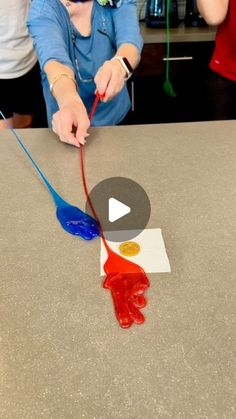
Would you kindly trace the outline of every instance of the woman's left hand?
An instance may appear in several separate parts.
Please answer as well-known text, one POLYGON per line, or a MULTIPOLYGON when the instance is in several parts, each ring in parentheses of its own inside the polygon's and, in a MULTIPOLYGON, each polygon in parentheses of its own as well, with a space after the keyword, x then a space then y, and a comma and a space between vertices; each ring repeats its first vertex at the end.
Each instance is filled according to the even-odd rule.
POLYGON ((114 60, 105 61, 105 62, 98 70, 94 80, 95 82, 97 91, 102 95, 104 94, 103 102, 106 102, 110 100, 120 92, 123 87, 125 83, 125 71, 118 60, 114 60))

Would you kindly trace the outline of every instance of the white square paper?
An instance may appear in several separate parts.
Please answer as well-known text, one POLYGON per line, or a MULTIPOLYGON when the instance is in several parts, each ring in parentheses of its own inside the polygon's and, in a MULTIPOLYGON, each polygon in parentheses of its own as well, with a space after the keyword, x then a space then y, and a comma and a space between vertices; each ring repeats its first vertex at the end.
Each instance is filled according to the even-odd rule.
MULTIPOLYGON (((128 260, 132 261, 142 267, 146 273, 158 273, 171 272, 171 269, 168 257, 166 251, 161 229, 157 228, 153 229, 137 230, 133 231, 135 235, 130 241, 136 241, 140 246, 140 250, 139 254, 135 256, 129 257, 122 256, 128 260)), ((107 252, 101 239, 100 258, 100 275, 105 275, 103 268, 104 263, 107 259, 107 252)), ((109 247, 115 252, 120 255, 119 246, 123 241, 112 242, 107 240, 109 247)), ((118 239, 120 234, 122 238, 122 231, 118 231, 116 232, 112 232, 118 239)), ((105 233, 104 233, 106 238, 106 231, 105 233)))

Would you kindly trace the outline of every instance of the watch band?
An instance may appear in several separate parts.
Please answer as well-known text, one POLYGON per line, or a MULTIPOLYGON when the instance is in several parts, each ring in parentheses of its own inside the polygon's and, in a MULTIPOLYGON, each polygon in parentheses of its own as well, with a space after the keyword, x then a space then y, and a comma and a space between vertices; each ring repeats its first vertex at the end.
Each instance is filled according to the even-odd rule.
POLYGON ((133 70, 133 69, 128 60, 126 57, 116 56, 114 56, 113 59, 117 59, 118 60, 125 71, 126 72, 125 81, 126 81, 132 76, 133 70))

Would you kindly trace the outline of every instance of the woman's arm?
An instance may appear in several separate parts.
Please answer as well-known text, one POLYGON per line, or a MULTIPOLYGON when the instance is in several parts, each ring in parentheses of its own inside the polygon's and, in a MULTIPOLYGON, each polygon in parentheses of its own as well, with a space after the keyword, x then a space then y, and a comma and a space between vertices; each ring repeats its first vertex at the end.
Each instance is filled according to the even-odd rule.
POLYGON ((73 65, 69 57, 67 46, 64 38, 65 36, 59 18, 52 7, 50 2, 45 2, 45 0, 34 0, 31 6, 28 21, 29 31, 32 37, 39 61, 41 69, 45 71, 49 84, 53 85, 52 93, 57 102, 59 109, 53 116, 52 123, 52 128, 62 141, 78 146, 80 143, 84 143, 84 139, 87 135, 87 130, 90 124, 86 110, 84 105, 78 94, 75 83, 72 79, 74 79, 74 72, 73 65), (72 129, 74 132, 74 127, 77 127, 76 135, 72 134, 72 129), (60 77, 61 73, 69 76, 60 77))
POLYGON ((86 109, 77 91, 74 73, 72 69, 69 67, 56 61, 50 61, 45 64, 44 70, 47 76, 49 82, 52 87, 51 93, 52 93, 58 103, 59 111, 53 115, 52 124, 52 128, 55 133, 59 135, 60 139, 64 142, 78 146, 78 143, 84 144, 84 140, 88 135, 87 131, 90 124, 86 109), (77 127, 76 135, 72 132, 72 127, 77 127))
POLYGON ((198 8, 200 13, 209 25, 214 25, 212 26, 218 25, 224 21, 227 14, 229 2, 229 0, 197 0, 197 2, 198 8))
MULTIPOLYGON (((117 49, 115 56, 118 56, 127 58, 132 68, 135 69, 140 61, 140 56, 143 45, 143 40, 141 36, 136 7, 136 0, 126 0, 122 2, 120 7, 111 10, 111 12, 115 30, 115 34, 117 49)), ((112 59, 104 63, 97 73, 95 79, 96 87, 100 94, 105 93, 104 101, 106 102, 119 93, 123 86, 124 86, 126 73, 118 59, 112 59)))

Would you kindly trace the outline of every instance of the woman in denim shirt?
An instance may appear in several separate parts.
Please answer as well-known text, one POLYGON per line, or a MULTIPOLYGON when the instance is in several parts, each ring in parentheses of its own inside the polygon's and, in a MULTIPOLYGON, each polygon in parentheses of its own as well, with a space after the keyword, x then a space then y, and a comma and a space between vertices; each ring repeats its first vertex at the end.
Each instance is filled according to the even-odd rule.
POLYGON ((112 4, 111 0, 33 0, 28 19, 28 25, 38 57, 42 72, 42 82, 47 109, 48 123, 63 142, 79 146, 79 142, 84 144, 88 129, 90 125, 88 113, 94 100, 96 91, 105 96, 99 104, 93 119, 93 125, 114 125, 122 121, 130 107, 130 100, 125 82, 139 62, 143 42, 141 36, 137 17, 135 0, 119 0, 119 3, 112 4))

